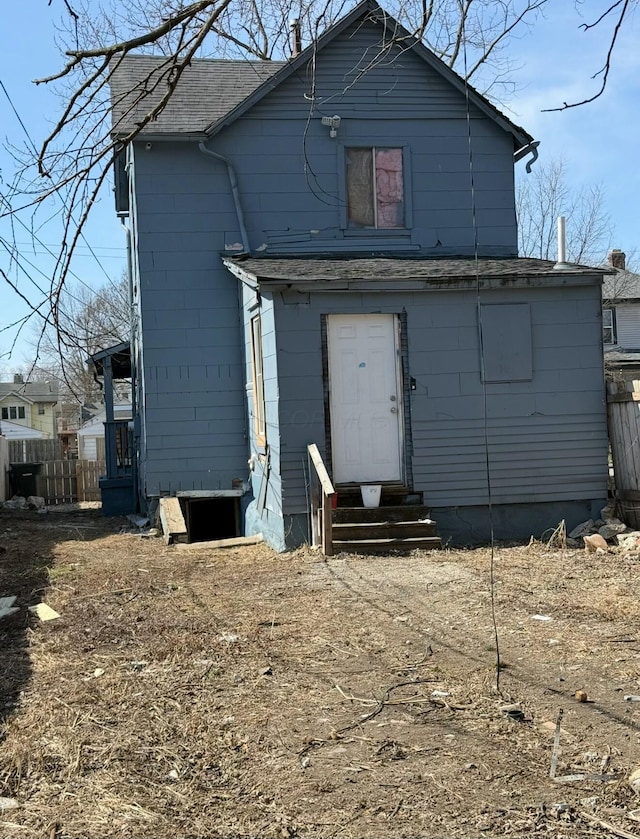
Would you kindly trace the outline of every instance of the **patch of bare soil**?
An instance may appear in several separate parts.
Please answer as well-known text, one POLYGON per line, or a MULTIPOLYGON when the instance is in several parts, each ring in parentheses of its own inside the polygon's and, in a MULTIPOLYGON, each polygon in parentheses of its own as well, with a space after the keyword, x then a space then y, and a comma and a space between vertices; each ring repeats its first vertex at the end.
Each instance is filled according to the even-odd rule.
POLYGON ((62 616, 44 624, 24 609, 0 621, 0 837, 230 837, 556 837, 635 836, 634 812, 640 805, 626 779, 640 761, 639 704, 624 698, 639 693, 640 636, 637 557, 615 553, 598 556, 576 551, 547 551, 541 544, 495 551, 495 610, 501 667, 496 691, 496 647, 491 605, 489 550, 445 551, 400 557, 340 556, 327 560, 308 550, 278 556, 264 546, 224 549, 166 546, 162 541, 119 532, 122 523, 88 511, 46 516, 0 512, 0 597, 16 594, 22 607, 44 600, 62 616), (555 778, 550 778, 557 718, 562 709, 555 778), (587 702, 576 701, 576 690, 587 691, 587 702))

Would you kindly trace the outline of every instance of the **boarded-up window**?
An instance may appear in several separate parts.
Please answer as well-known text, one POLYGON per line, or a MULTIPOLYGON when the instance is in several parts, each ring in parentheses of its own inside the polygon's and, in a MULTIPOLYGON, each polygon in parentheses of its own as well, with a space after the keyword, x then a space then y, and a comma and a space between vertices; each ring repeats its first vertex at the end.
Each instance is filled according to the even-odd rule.
POLYGON ((402 148, 351 147, 346 149, 347 214, 349 227, 363 227, 387 229, 392 228, 402 228, 404 224, 404 196, 403 153, 402 148))
POLYGON ((251 320, 251 340, 254 416, 254 429, 258 445, 266 445, 266 425, 263 368, 262 340, 261 319, 259 315, 251 320))
POLYGON ((603 343, 607 345, 612 345, 616 343, 616 330, 615 309, 611 308, 606 308, 602 310, 603 330, 603 343))
POLYGON ((509 305, 492 304, 480 306, 480 322, 484 368, 484 381, 488 383, 527 381, 533 379, 532 362, 532 339, 530 309, 529 304, 517 304, 509 305))

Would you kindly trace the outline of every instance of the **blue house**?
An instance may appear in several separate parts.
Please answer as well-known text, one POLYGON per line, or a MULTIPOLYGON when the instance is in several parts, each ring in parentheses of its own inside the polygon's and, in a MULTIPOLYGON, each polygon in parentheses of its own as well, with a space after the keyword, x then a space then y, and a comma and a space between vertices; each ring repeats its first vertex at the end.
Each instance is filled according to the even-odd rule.
MULTIPOLYGON (((136 124, 143 127, 116 159, 116 204, 129 229, 134 325, 130 351, 137 417, 134 425, 138 494, 144 508, 166 495, 181 497, 194 530, 222 520, 241 534, 261 533, 277 550, 297 545, 329 527, 331 496, 337 491, 336 528, 342 505, 353 506, 360 485, 379 485, 388 514, 385 533, 392 541, 412 505, 423 519, 426 504, 444 540, 479 542, 489 535, 489 506, 497 538, 529 537, 565 520, 569 526, 597 514, 607 496, 607 435, 603 375, 601 289, 603 270, 518 258, 513 167, 535 161, 537 144, 370 0, 364 1, 288 62, 197 60, 184 72, 165 110, 148 119, 166 89, 169 66, 163 57, 128 55, 114 66, 111 79, 114 133, 124 138, 136 124), (324 504, 322 521, 313 511, 324 504), (320 503, 311 488, 320 485, 320 503)), ((345 529, 367 536, 367 518, 345 529)))

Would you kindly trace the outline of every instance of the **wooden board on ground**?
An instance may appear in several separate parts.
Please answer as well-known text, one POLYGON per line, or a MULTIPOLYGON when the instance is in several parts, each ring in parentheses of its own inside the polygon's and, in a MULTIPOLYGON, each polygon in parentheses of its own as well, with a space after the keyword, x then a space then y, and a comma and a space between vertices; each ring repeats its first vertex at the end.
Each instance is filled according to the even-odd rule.
POLYGON ((258 544, 264 541, 261 533, 253 536, 246 536, 199 542, 178 545, 182 549, 192 549, 238 547, 258 544))
POLYGON ((165 541, 168 545, 171 541, 187 535, 187 528, 178 498, 174 497, 162 497, 159 502, 160 518, 163 530, 165 541))

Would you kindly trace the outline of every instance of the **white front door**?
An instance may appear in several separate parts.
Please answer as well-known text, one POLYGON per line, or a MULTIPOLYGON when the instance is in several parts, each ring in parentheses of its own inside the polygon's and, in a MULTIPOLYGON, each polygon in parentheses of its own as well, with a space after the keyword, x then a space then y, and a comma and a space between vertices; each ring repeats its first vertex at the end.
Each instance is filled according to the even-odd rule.
POLYGON ((395 315, 373 314, 369 315, 328 315, 329 400, 334 483, 400 481, 402 477, 402 394, 398 365, 397 319, 395 315))

